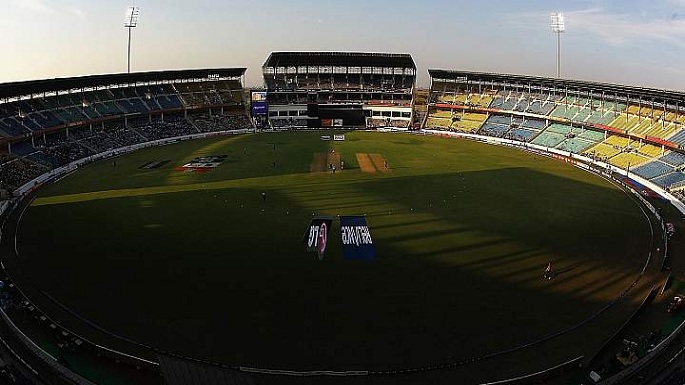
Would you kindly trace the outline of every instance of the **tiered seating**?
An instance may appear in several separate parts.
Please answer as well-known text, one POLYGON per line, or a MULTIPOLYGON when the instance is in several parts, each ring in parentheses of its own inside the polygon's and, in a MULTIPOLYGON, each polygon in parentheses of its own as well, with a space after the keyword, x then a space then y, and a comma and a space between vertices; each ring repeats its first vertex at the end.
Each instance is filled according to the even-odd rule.
POLYGON ((531 129, 519 127, 520 128, 513 128, 508 132, 506 133, 504 137, 509 139, 522 141, 527 142, 531 140, 534 137, 539 134, 539 132, 531 129))
POLYGON ((611 135, 605 139, 604 143, 608 145, 611 145, 618 148, 625 148, 629 146, 630 146, 630 139, 623 137, 615 135, 611 135))
POLYGON ((582 153, 588 149, 604 140, 604 133, 577 127, 571 127, 559 124, 552 124, 547 129, 547 131, 559 133, 564 135, 565 139, 555 147, 558 149, 575 153, 582 153))
POLYGON ((680 153, 678 152, 672 151, 667 154, 661 157, 659 160, 675 167, 680 167, 685 164, 685 154, 680 153))
POLYGON ((526 118, 521 125, 527 128, 529 128, 535 130, 541 130, 545 128, 547 123, 543 120, 536 119, 526 118))
POLYGON ((583 108, 572 105, 568 105, 560 104, 551 112, 550 116, 554 117, 567 119, 573 121, 583 121, 579 119, 574 118, 581 113, 582 109, 583 108))
POLYGON ((7 189, 5 188, 14 189, 31 180, 44 173, 48 170, 46 167, 42 166, 23 158, 15 158, 0 164, 0 188, 7 189))
POLYGON ((531 143, 542 146, 547 147, 555 147, 562 143, 567 138, 564 134, 548 131, 544 131, 535 137, 535 138, 531 143))
POLYGON ((30 132, 30 131, 19 123, 16 119, 12 117, 13 118, 7 118, 0 120, 0 131, 6 135, 4 136, 20 136, 30 132))
POLYGON ((179 109, 183 107, 181 100, 175 95, 169 96, 158 96, 156 99, 157 103, 160 105, 161 109, 166 110, 179 109))
POLYGON ((549 115, 555 107, 555 103, 559 97, 552 95, 553 96, 548 95, 546 96, 542 95, 539 99, 535 99, 530 103, 525 111, 531 113, 541 115, 549 115))
POLYGON ((672 172, 675 170, 672 166, 657 160, 654 160, 631 170, 636 174, 646 179, 650 179, 655 178, 672 172))
POLYGON ((104 125, 104 130, 100 136, 102 141, 101 145, 106 144, 112 148, 117 148, 145 142, 146 138, 137 132, 130 128, 125 126, 120 120, 119 122, 109 122, 104 125), (106 138, 102 138, 102 136, 106 136, 106 138), (108 141, 111 140, 111 143, 108 141))
POLYGON ((491 107, 494 108, 506 111, 513 111, 518 102, 519 94, 517 93, 501 91, 496 94, 491 104, 491 107))
MULTIPOLYGON (((227 104, 233 104, 240 105, 244 103, 242 89, 239 81, 233 80, 210 82, 196 83, 178 83, 174 84, 186 105, 227 104)), ((298 87, 294 82, 286 83, 284 79, 280 77, 275 80, 271 79, 265 80, 273 87, 277 86, 282 89, 290 89, 294 90, 298 87)))
POLYGON ((663 153, 662 147, 658 147, 654 145, 648 144, 644 144, 638 148, 638 152, 650 158, 656 158, 660 157, 663 153))
POLYGON ((585 151, 586 155, 598 160, 607 160, 612 157, 622 152, 622 149, 605 143, 599 143, 585 151))
POLYGON ((673 123, 665 123, 663 121, 659 122, 654 122, 648 130, 644 134, 647 136, 659 138, 664 139, 678 131, 681 130, 681 127, 673 123))
POLYGON ((492 136, 497 137, 502 137, 509 130, 511 122, 511 118, 509 117, 493 115, 488 118, 479 131, 480 134, 492 136))
POLYGON ((453 122, 453 128, 457 130, 467 131, 472 132, 476 132, 480 128, 487 117, 487 114, 470 113, 466 113, 461 116, 461 120, 453 122))
POLYGON ((605 132, 589 130, 580 128, 574 127, 572 132, 576 133, 577 137, 588 140, 596 142, 602 142, 605 138, 605 132))
POLYGON ((129 121, 130 128, 134 131, 145 137, 148 140, 157 140, 172 137, 178 137, 198 133, 198 130, 194 127, 182 116, 165 116, 164 120, 157 120, 149 121, 146 119, 134 119, 129 121))
POLYGON ((72 139, 82 146, 94 153, 102 152, 116 148, 121 147, 121 145, 108 136, 106 132, 101 127, 93 130, 84 129, 73 131, 70 135, 72 139))
POLYGON ((637 126, 640 122, 639 117, 630 115, 622 114, 617 117, 610 123, 608 125, 622 130, 627 131, 637 126))
POLYGON ((427 120, 426 128, 433 129, 444 129, 452 131, 472 132, 476 132, 481 126, 487 118, 487 114, 471 113, 461 113, 454 111, 437 109, 431 112, 427 120))
POLYGON ((29 155, 28 158, 51 167, 57 167, 92 154, 93 152, 85 147, 80 145, 70 137, 68 137, 65 131, 47 135, 43 140, 43 137, 35 140, 35 147, 39 152, 29 155))
POLYGON ((674 135, 668 138, 666 138, 670 141, 675 143, 679 145, 685 146, 685 130, 681 130, 674 135))
POLYGON ((674 172, 652 179, 652 182, 664 188, 668 188, 675 184, 682 184, 685 180, 685 173, 678 171, 674 171, 674 172))
POLYGON ((485 94, 476 94, 472 93, 468 95, 465 101, 465 105, 469 106, 478 107, 487 107, 492 103, 493 97, 489 95, 485 94))
POLYGON ((36 152, 36 150, 29 141, 22 141, 24 142, 19 142, 11 144, 11 153, 17 156, 23 156, 36 152))
POLYGON ((638 166, 650 160, 646 157, 636 152, 632 151, 633 152, 623 152, 613 157, 608 162, 617 167, 624 169, 631 167, 638 166))
POLYGON ((596 142, 585 140, 576 136, 575 138, 567 138, 562 142, 558 144, 556 148, 560 150, 567 151, 578 154, 582 153, 591 147, 597 144, 596 142))
POLYGON ((652 125, 653 124, 651 119, 647 118, 642 118, 642 121, 635 127, 631 129, 629 133, 634 134, 644 135, 645 133, 651 129, 652 125))

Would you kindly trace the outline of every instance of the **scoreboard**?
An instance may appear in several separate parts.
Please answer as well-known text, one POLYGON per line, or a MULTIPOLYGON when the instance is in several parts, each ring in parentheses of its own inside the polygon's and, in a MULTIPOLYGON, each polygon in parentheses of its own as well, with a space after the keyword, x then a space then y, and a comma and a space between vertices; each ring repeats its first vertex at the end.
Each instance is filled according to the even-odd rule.
POLYGON ((265 91, 251 91, 251 107, 253 116, 262 115, 267 115, 268 111, 267 92, 265 91))

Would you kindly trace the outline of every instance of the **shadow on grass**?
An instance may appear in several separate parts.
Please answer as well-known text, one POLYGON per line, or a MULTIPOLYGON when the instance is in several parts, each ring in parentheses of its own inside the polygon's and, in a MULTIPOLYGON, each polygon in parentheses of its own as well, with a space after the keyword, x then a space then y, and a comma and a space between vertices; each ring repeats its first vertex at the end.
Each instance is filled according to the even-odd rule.
MULTIPOLYGON (((319 188, 322 199, 312 202, 293 197, 301 188, 293 185, 293 191, 269 191, 267 203, 260 200, 261 189, 231 189, 124 198, 30 209, 26 218, 21 239, 27 276, 69 308, 111 331, 170 351, 233 365, 310 370, 390 369, 434 364, 477 356, 524 343, 576 324, 607 303, 592 297, 554 291, 539 280, 551 252, 565 274, 594 260, 606 264, 606 269, 591 269, 575 283, 579 289, 591 283, 607 283, 596 288, 618 294, 621 283, 640 270, 647 244, 639 211, 617 190, 520 168, 502 170, 397 178, 341 184, 347 198, 366 197, 351 205, 338 203, 333 182, 311 185, 314 196, 319 188), (336 223, 331 234, 327 259, 319 261, 304 251, 302 236, 313 211, 334 214, 338 211, 370 213, 368 220, 380 256, 374 264, 343 260, 336 223), (64 218, 62 225, 70 230, 47 238, 54 229, 53 218, 64 218), (446 207, 428 207, 426 200, 450 202, 446 207), (387 212, 387 208, 403 209, 392 215, 372 215, 387 212), (141 199, 155 203, 141 209, 141 199), (466 185, 469 193, 453 192, 466 185)), ((578 341, 569 348, 575 352, 589 349, 606 336, 608 330, 587 328, 588 341, 578 341)), ((556 356, 539 358, 546 363, 524 362, 518 368, 537 368, 569 356, 564 350, 556 356)), ((480 374, 485 378, 512 370, 495 366, 480 374)))

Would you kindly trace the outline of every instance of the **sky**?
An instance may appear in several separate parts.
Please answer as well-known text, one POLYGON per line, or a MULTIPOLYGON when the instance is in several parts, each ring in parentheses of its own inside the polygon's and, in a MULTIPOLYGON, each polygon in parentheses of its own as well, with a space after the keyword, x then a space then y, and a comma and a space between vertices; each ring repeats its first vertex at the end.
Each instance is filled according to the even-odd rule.
MULTIPOLYGON (((568 30, 561 36, 562 78, 625 84, 685 91, 685 33, 685 0, 499 0, 477 1, 445 0, 420 1, 388 0, 195 0, 135 0, 141 11, 139 25, 133 32, 132 71, 202 68, 247 67, 246 86, 261 86, 261 66, 271 51, 354 51, 411 53, 417 64, 419 86, 428 86, 427 69, 434 68, 521 74, 553 77, 556 73, 556 38, 549 26, 550 12, 564 12, 568 30)), ((3 10, 0 14, 0 82, 126 72, 127 31, 123 26, 125 11, 132 0, 0 0, 3 10)))

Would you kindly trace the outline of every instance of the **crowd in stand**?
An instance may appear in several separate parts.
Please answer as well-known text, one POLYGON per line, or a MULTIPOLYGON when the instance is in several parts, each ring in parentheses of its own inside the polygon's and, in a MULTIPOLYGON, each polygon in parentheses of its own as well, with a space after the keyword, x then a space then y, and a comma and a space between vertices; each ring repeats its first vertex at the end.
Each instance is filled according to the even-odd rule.
POLYGON ((241 129, 250 128, 251 124, 246 115, 224 114, 216 113, 211 115, 207 114, 203 114, 193 117, 192 120, 200 131, 205 132, 214 132, 235 129, 241 129))
POLYGON ((48 168, 39 164, 23 158, 16 158, 0 165, 0 189, 10 189, 15 188, 26 182, 31 180, 48 171, 48 168))
POLYGON ((409 128, 410 120, 388 119, 366 119, 366 127, 374 129, 375 128, 409 128))
POLYGON ((12 144, 12 148, 23 149, 21 154, 0 153, 0 190, 11 191, 55 167, 61 166, 97 153, 154 140, 196 134, 200 132, 212 132, 247 128, 251 127, 249 119, 244 115, 214 114, 210 117, 206 114, 187 119, 182 115, 172 115, 150 120, 149 118, 129 119, 127 124, 123 121, 111 122, 80 128, 71 128, 67 131, 50 134, 27 142, 12 144))
POLYGON ((142 136, 149 141, 158 140, 173 137, 177 137, 195 134, 199 132, 190 122, 180 115, 164 117, 164 120, 158 119, 149 120, 145 118, 129 121, 129 128, 142 136))
POLYGON ((297 127, 307 127, 308 123, 306 118, 298 118, 293 117, 286 119, 270 119, 270 121, 272 128, 277 129, 297 127))

